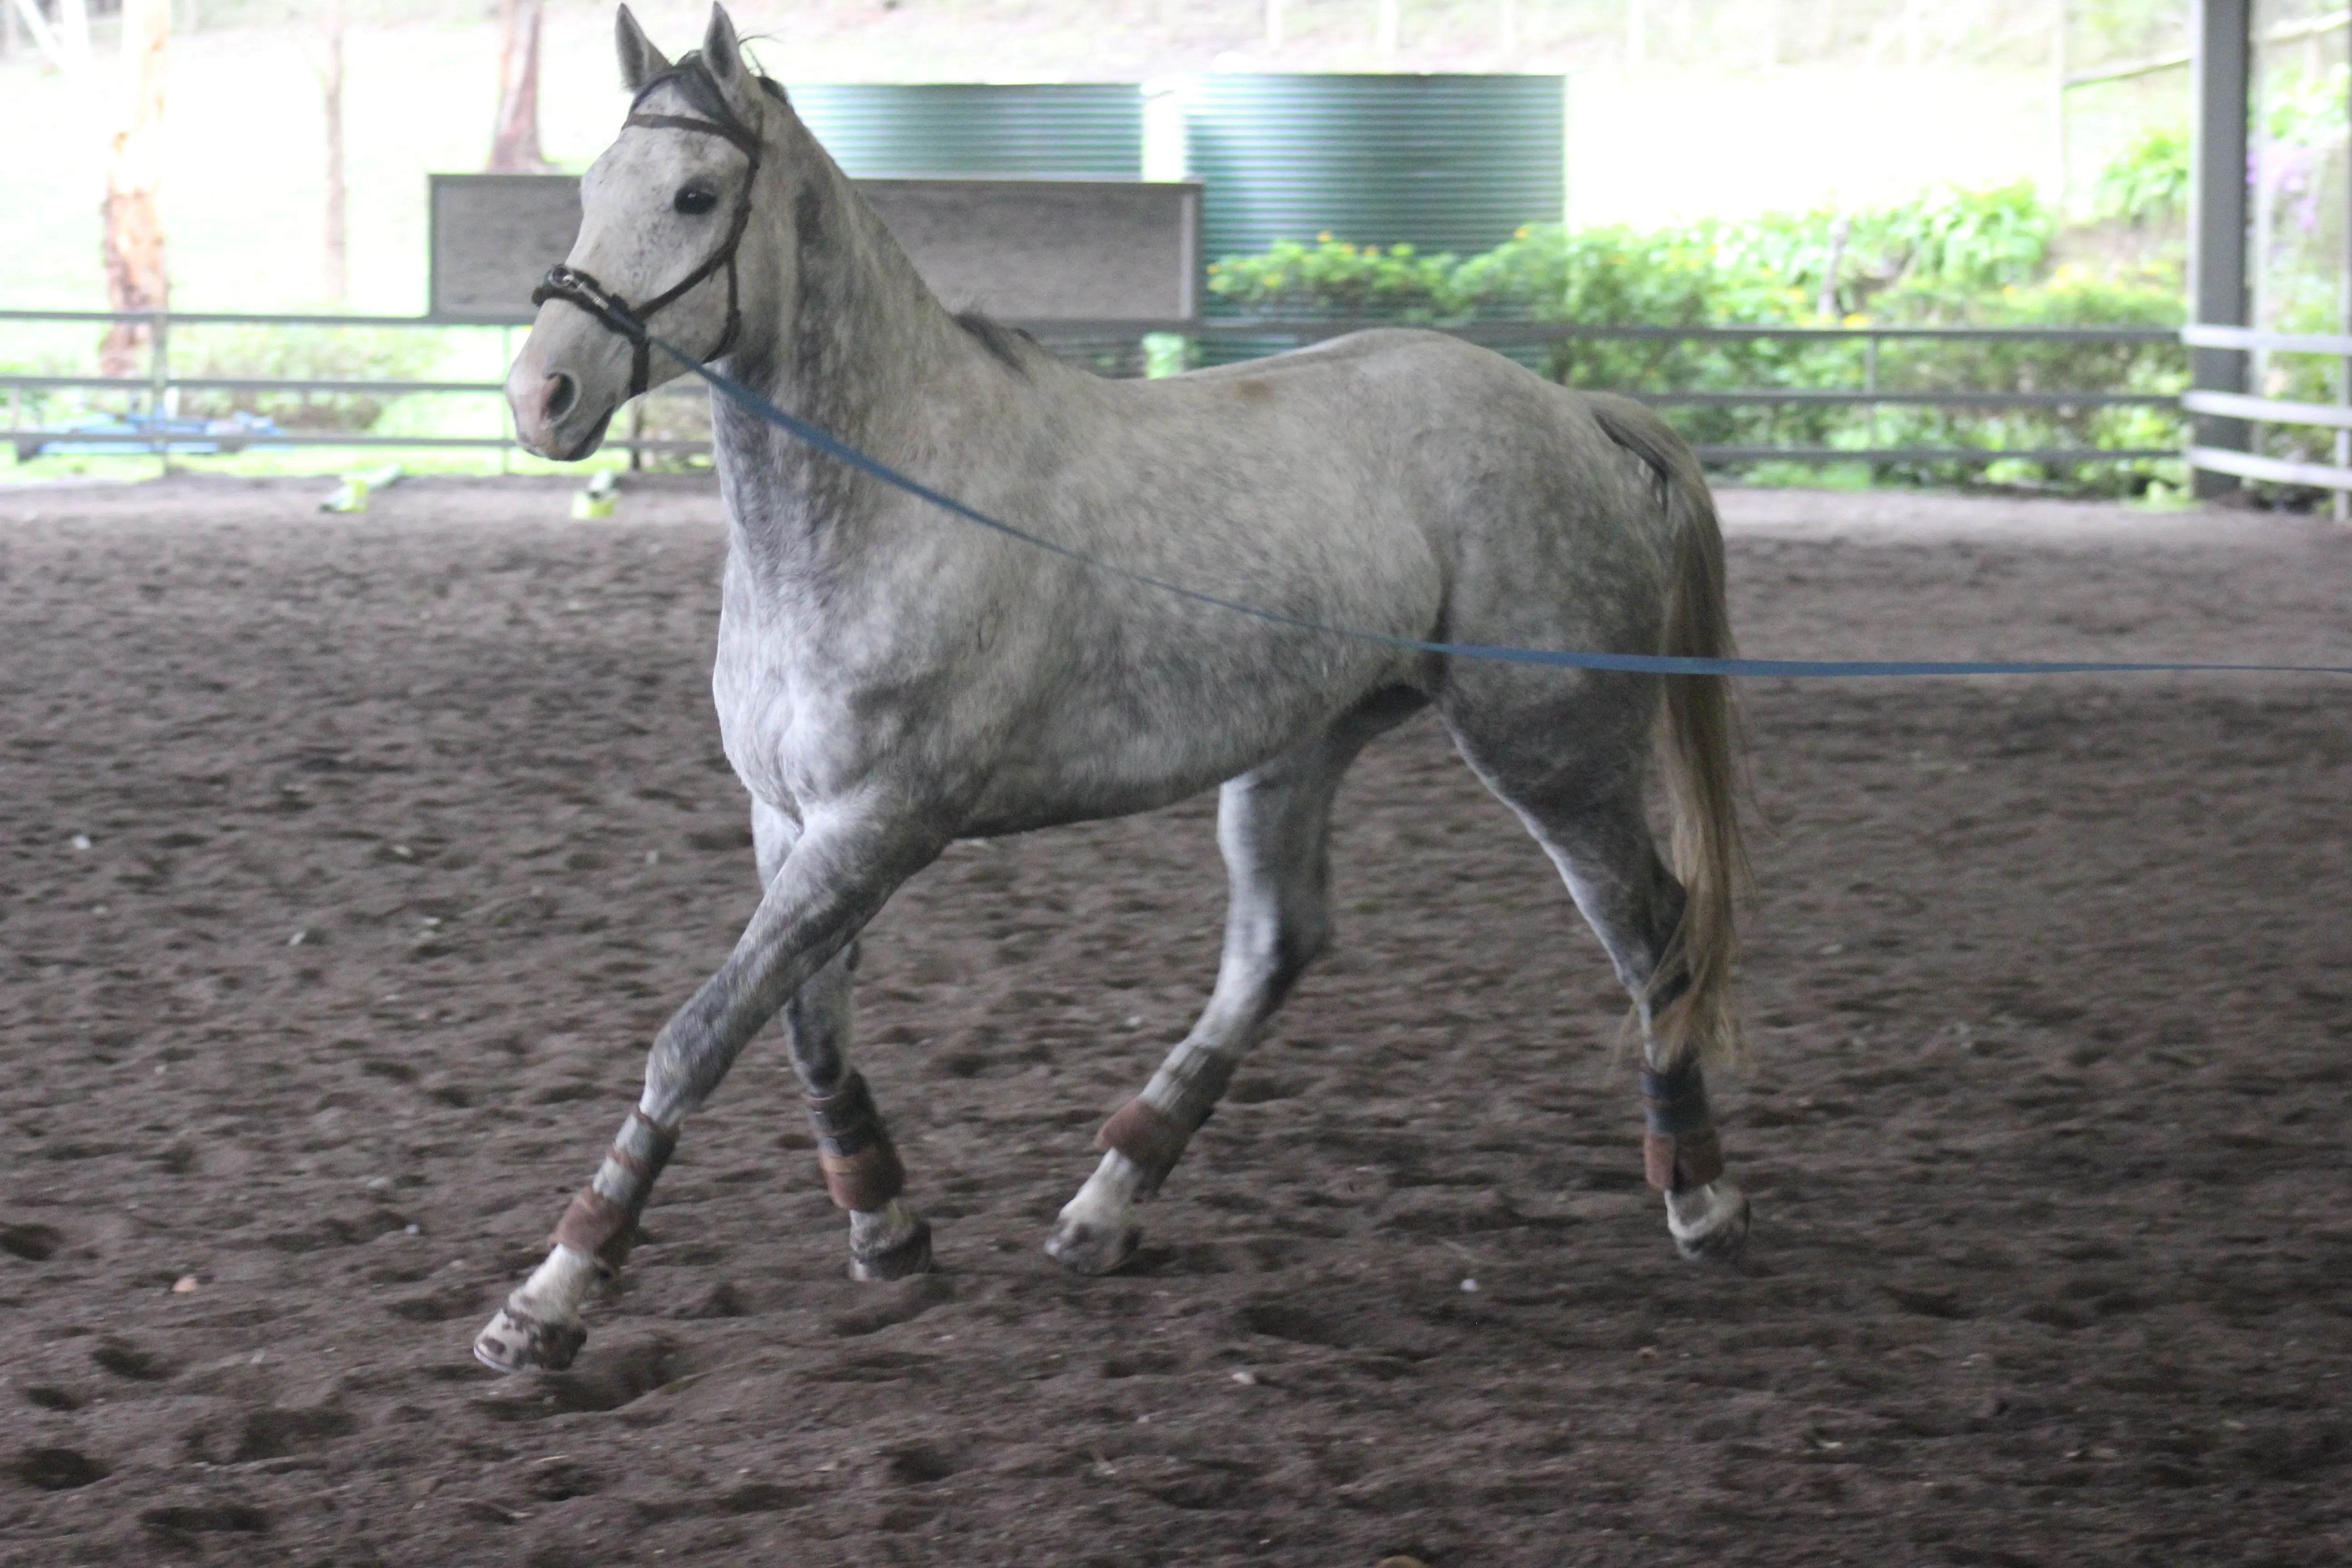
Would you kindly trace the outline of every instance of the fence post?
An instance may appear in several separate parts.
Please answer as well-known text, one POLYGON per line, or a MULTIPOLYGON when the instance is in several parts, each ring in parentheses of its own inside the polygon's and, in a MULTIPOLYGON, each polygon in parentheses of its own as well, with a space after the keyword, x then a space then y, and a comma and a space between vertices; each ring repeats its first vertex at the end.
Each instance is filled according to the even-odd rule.
POLYGON ((168 312, 160 309, 148 312, 151 339, 150 397, 149 411, 152 441, 160 464, 161 477, 169 477, 169 433, 164 427, 169 384, 168 337, 168 312))
MULTIPOLYGON (((2251 58, 2251 0, 2197 0, 2192 65, 2195 124, 2192 144, 2189 278, 2190 320, 2200 325, 2247 326, 2247 269, 2249 83, 2251 58)), ((2196 347, 2190 351, 2191 385, 2198 390, 2244 393, 2247 358, 2243 351, 2196 347)), ((2251 449, 2250 428, 2243 419, 2200 416, 2191 421, 2191 445, 2242 451, 2251 449)), ((2200 470, 2191 476, 2194 495, 2210 500, 2240 487, 2232 476, 2200 470)))
MULTIPOLYGON (((2333 445, 2334 461, 2338 468, 2352 468, 2352 429, 2339 427, 2335 434, 2333 445)), ((2339 361, 2337 401, 2339 406, 2352 409, 2352 357, 2339 361)), ((2338 489, 2332 495, 2332 517, 2338 523, 2352 520, 2352 492, 2338 489)))
MULTIPOLYGON (((1864 339, 1864 391, 1874 395, 1879 388, 1878 362, 1879 339, 1874 334, 1864 339)), ((1870 447, 1876 448, 1879 444, 1876 425, 1877 404, 1874 400, 1866 405, 1866 441, 1870 447)))
MULTIPOLYGON (((2346 332, 2352 332, 2352 222, 2347 222, 2347 257, 2339 291, 2339 324, 2346 332)), ((2333 447, 2334 461, 2338 468, 2352 468, 2352 429, 2339 428, 2336 433, 2333 447)), ((2352 356, 2339 361, 2337 395, 2338 406, 2352 407, 2352 356)), ((2332 495, 2332 517, 2338 524, 2352 520, 2352 492, 2339 488, 2332 495)), ((2347 175, 2347 198, 2352 198, 2352 175, 2347 175)), ((2347 209, 2347 219, 2352 221, 2352 209, 2347 209)))
MULTIPOLYGON (((499 415, 502 440, 499 449, 499 471, 501 477, 511 474, 511 458, 514 445, 519 439, 519 429, 515 422, 511 403, 503 397, 499 401, 499 415)), ((513 329, 510 325, 501 328, 502 363, 511 366, 515 355, 512 335, 513 329)))

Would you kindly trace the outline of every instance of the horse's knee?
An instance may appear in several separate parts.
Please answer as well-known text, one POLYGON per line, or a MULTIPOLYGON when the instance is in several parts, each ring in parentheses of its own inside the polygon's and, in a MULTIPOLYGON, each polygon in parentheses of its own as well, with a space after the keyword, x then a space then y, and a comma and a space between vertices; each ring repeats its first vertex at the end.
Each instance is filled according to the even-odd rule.
POLYGON ((1285 994, 1328 949, 1332 936, 1332 924, 1327 906, 1319 900, 1307 909, 1286 912, 1278 931, 1273 956, 1276 994, 1285 994))
POLYGON ((1333 926, 1327 909, 1320 900, 1286 900, 1274 909, 1237 914, 1228 929, 1227 963, 1240 967, 1239 980, 1266 1005, 1279 1001, 1329 945, 1333 926))

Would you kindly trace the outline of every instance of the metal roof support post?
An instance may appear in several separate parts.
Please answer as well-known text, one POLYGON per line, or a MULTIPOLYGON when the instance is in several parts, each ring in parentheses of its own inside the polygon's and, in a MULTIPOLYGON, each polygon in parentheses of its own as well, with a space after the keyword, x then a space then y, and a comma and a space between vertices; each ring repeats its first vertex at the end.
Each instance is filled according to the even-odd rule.
MULTIPOLYGON (((2251 0, 2198 0, 2195 10, 2192 61, 2194 116, 2190 201, 2189 319, 2198 325, 2249 326, 2247 278, 2249 87, 2251 57, 2251 0)), ((2243 350, 2197 348, 2190 350, 2191 385, 2199 391, 2244 394, 2247 357, 2243 350)), ((2200 416, 2192 421, 2191 445, 2242 451, 2250 448, 2250 425, 2242 419, 2200 416)), ((2194 493, 2202 499, 2219 496, 2240 486, 2232 476, 2200 469, 2193 475, 2194 493)))

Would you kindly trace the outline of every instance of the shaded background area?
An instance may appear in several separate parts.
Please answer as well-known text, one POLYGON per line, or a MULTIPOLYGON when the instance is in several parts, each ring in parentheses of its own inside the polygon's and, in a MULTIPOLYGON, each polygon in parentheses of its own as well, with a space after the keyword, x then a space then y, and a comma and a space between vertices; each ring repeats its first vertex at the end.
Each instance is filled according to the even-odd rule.
MULTIPOLYGON (((1090 1131, 1186 1026, 1211 980, 1223 900, 1208 805, 952 851, 877 922, 861 974, 861 1056, 939 1233, 940 1275, 856 1287, 779 1048, 757 1047, 684 1140, 625 1283, 572 1373, 496 1380, 466 1355, 634 1094, 646 1039, 723 952, 752 903, 748 836, 705 695, 719 544, 715 499, 688 481, 635 488, 615 523, 560 522, 568 486, 403 484, 360 519, 320 520, 312 487, 184 481, 137 489, 17 489, 0 500, 0 1531, 8 1562, 1366 1563, 1404 1550, 1432 1563, 2341 1562, 2349 1549, 2345 1106, 2352 1016, 2345 684, 2271 679, 1750 686, 1760 886, 1744 975, 1756 1064, 1726 1095, 1726 1147, 1759 1204, 1751 1261, 1737 1273, 1677 1264, 1639 1173, 1638 1115, 1606 968, 1538 852, 1420 722, 1372 750, 1343 795, 1336 859, 1341 931, 1156 1206, 1139 1268, 1105 1281, 1062 1276, 1037 1247, 1090 1160, 1090 1131)), ((1756 654, 2347 658, 2344 537, 2295 521, 1919 498, 1729 493, 1738 625, 1756 654)))

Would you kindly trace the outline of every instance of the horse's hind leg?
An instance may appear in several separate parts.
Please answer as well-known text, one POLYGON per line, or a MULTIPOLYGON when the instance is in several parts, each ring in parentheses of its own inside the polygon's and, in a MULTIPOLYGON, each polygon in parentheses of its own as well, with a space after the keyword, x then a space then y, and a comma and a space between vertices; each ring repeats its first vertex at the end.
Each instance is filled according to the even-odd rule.
MULTIPOLYGON (((1591 744, 1575 766, 1560 771, 1531 769, 1499 747, 1486 754, 1457 728, 1456 742, 1489 788, 1512 807, 1550 857, 1637 1006, 1643 1035, 1644 1164, 1649 1183, 1664 1193, 1670 1232, 1685 1257, 1729 1256, 1740 1249, 1748 1230, 1749 1205, 1724 1171, 1696 1048, 1667 1052, 1652 1025, 1684 989, 1679 974, 1671 971, 1654 986, 1662 964, 1673 962, 1671 943, 1685 905, 1685 890, 1660 858, 1642 803, 1641 747, 1630 742, 1621 750, 1591 744), (1596 760, 1611 752, 1622 761, 1606 766, 1596 760)), ((1551 733, 1574 733, 1576 726, 1559 725, 1551 733)))
MULTIPOLYGON (((828 1195, 850 1218, 851 1275, 860 1279, 883 1281, 929 1270, 931 1265, 929 1226, 898 1201, 904 1183, 903 1169, 864 1079, 849 1062, 854 983, 858 950, 854 941, 793 994, 778 1015, 795 1071, 803 1085, 828 1195)), ((763 885, 781 866, 800 829, 791 817, 756 801, 753 809, 755 851, 763 885)))
POLYGON ((780 1015, 793 1062, 806 1094, 822 1172, 834 1204, 849 1214, 852 1275, 862 1280, 887 1280, 926 1271, 931 1267, 930 1227, 899 1200, 904 1172, 861 1074, 850 1065, 847 1053, 852 1014, 851 994, 858 949, 854 942, 793 996, 780 1015))
POLYGON ((1096 1142, 1105 1152, 1098 1166, 1061 1214, 1045 1247, 1050 1256, 1076 1272, 1095 1274, 1114 1270, 1131 1257, 1141 1238, 1133 1211, 1164 1182, 1194 1131, 1206 1120, 1257 1034, 1329 936, 1328 834, 1331 803, 1347 767, 1369 740, 1418 709, 1418 700, 1402 696, 1359 710, 1316 740, 1223 785, 1217 833, 1232 886, 1223 949, 1213 994, 1189 1035, 1171 1051, 1141 1093, 1106 1122, 1096 1142))

